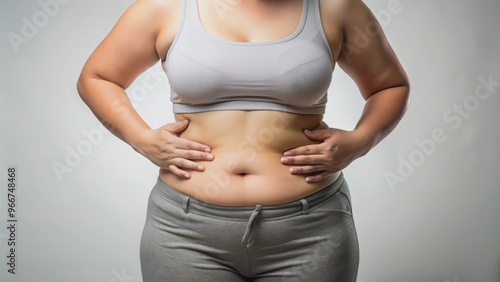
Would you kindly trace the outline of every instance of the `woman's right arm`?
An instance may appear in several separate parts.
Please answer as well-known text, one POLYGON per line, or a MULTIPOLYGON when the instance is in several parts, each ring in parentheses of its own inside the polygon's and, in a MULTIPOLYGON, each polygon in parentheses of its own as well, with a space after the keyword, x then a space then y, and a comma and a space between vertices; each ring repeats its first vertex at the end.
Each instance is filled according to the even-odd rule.
POLYGON ((115 135, 161 168, 167 169, 179 176, 189 178, 189 173, 184 169, 204 170, 193 160, 200 159, 206 160, 211 148, 205 145, 180 138, 176 135, 187 127, 189 123, 172 123, 155 130, 151 129, 136 112, 124 90, 143 72, 159 61, 162 56, 163 50, 158 37, 168 23, 169 15, 172 11, 176 1, 139 0, 133 3, 122 16, 110 32, 94 51, 85 64, 78 80, 77 89, 82 99, 88 106, 97 118, 115 135))

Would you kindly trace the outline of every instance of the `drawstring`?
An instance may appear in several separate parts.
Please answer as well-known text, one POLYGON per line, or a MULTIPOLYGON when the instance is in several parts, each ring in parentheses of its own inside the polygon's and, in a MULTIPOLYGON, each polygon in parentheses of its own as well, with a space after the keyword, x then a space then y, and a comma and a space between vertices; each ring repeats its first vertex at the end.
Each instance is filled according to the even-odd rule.
MULTIPOLYGON (((244 235, 242 239, 241 246, 245 246, 245 243, 249 244, 251 234, 255 219, 260 212, 263 205, 257 204, 255 208, 250 216, 244 235)), ((308 203, 306 199, 301 199, 300 201, 302 204, 302 214, 307 216, 308 212, 308 203)))
POLYGON ((187 213, 188 213, 188 205, 190 198, 191 197, 188 197, 183 199, 183 204, 184 212, 187 213))
POLYGON ((260 213, 262 205, 258 204, 257 204, 255 209, 252 213, 251 215, 248 223, 242 240, 241 245, 244 246, 245 242, 249 239, 251 230, 254 224, 254 220, 259 213, 260 213))
POLYGON ((304 215, 308 214, 308 203, 306 199, 302 199, 300 200, 303 206, 303 209, 302 214, 304 215))

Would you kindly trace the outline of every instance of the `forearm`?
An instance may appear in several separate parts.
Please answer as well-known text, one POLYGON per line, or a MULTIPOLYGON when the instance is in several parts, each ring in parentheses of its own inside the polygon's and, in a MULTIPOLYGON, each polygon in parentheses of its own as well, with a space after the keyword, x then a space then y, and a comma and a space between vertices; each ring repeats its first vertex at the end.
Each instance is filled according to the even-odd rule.
POLYGON ((381 141, 391 132, 392 132, 403 116, 409 104, 409 86, 399 86, 396 87, 385 89, 374 94, 367 100, 362 114, 358 122, 354 131, 364 140, 365 144, 364 155, 374 147, 381 141))
POLYGON ((123 88, 116 84, 96 77, 81 77, 78 82, 77 88, 80 96, 98 119, 109 131, 135 149, 137 146, 138 139, 144 132, 150 128, 134 109, 130 101, 123 88))

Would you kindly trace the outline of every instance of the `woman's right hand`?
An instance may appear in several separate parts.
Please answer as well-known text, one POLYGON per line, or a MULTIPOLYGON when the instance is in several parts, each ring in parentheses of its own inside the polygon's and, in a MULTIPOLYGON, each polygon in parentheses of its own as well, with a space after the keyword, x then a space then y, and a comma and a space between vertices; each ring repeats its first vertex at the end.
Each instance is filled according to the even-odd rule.
POLYGON ((143 133, 139 139, 137 145, 134 149, 150 160, 153 163, 161 168, 166 169, 178 176, 189 179, 191 175, 187 170, 204 171, 204 166, 194 161, 195 160, 211 161, 214 157, 210 154, 211 148, 205 145, 179 137, 179 134, 188 127, 190 121, 186 120, 167 124, 157 129, 150 129, 143 133))

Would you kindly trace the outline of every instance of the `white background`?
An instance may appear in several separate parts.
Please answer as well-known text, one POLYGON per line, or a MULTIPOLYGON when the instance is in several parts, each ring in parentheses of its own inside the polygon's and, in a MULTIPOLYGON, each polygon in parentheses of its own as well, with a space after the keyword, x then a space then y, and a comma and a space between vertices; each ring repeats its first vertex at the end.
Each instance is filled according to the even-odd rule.
MULTIPOLYGON (((368 5, 380 20, 389 39, 410 77, 412 84, 412 101, 410 109, 396 130, 365 157, 356 161, 344 171, 352 193, 354 213, 361 251, 358 281, 363 282, 491 282, 500 281, 500 87, 483 88, 479 78, 500 82, 500 0, 435 0, 366 0, 368 5), (475 95, 477 89, 484 96, 479 100, 475 95)), ((0 130, 0 281, 141 281, 139 258, 139 242, 145 218, 147 197, 157 178, 158 169, 129 146, 103 129, 76 92, 76 80, 86 59, 132 1, 90 0, 62 0, 47 13, 41 4, 52 1, 10 1, 1 3, 0 130), (7 169, 10 165, 17 167, 16 212, 16 275, 7 273, 9 231, 7 227, 7 169), (12 44, 13 34, 24 39, 12 44), (56 174, 55 165, 67 169, 56 174)), ((140 77, 127 91, 137 110, 150 126, 156 128, 173 120, 167 79, 157 65, 140 77)), ((362 109, 363 101, 351 80, 337 68, 330 90, 326 121, 334 127, 352 129, 362 109)))

